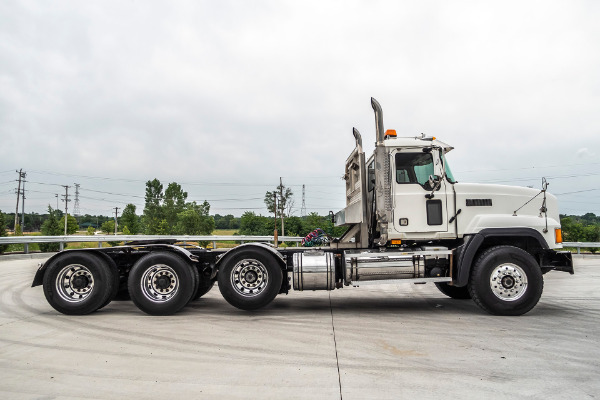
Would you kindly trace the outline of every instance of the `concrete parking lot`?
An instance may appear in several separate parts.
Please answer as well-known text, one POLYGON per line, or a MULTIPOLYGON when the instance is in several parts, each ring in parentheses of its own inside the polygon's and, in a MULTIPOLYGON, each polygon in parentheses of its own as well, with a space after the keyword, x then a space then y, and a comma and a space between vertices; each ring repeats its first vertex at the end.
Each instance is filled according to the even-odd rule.
POLYGON ((67 316, 57 313, 46 302, 41 287, 29 288, 39 259, 0 258, 0 399, 85 398, 329 399, 482 398, 580 399, 600 397, 600 258, 576 258, 576 275, 554 272, 545 275, 545 291, 535 310, 522 317, 495 317, 482 312, 471 300, 452 300, 439 293, 433 285, 402 284, 348 288, 327 292, 292 292, 278 297, 269 307, 253 313, 237 310, 224 301, 216 287, 206 296, 172 317, 154 317, 143 314, 130 302, 116 302, 89 316, 67 316))

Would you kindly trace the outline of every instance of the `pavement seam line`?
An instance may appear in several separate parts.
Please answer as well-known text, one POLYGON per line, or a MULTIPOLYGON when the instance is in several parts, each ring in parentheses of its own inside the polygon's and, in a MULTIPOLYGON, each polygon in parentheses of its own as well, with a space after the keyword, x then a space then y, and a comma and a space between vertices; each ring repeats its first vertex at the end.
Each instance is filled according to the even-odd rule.
POLYGON ((333 315, 333 312, 331 300, 331 292, 329 292, 329 301, 331 317, 332 329, 333 333, 334 345, 336 359, 336 363, 338 376, 338 381, 340 396, 340 400, 343 400, 342 393, 341 378, 339 365, 339 361, 337 348, 337 344, 335 331, 333 315))

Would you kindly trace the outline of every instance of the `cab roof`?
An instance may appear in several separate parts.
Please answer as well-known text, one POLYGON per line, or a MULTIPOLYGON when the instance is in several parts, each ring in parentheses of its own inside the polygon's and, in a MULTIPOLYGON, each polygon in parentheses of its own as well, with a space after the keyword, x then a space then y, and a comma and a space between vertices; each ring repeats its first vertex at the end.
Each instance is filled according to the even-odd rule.
POLYGON ((434 146, 443 148, 446 153, 455 148, 443 142, 431 137, 391 137, 387 136, 384 141, 384 147, 402 147, 423 148, 430 147, 434 146))

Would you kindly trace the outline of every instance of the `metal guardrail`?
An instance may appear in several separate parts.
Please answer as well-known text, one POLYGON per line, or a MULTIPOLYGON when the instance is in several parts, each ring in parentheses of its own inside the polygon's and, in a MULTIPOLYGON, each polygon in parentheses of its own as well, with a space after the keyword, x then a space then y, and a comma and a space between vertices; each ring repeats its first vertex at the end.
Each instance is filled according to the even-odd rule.
MULTIPOLYGON (((50 236, 37 236, 29 235, 27 236, 16 236, 0 237, 0 244, 25 244, 25 253, 28 253, 28 245, 34 243, 60 243, 60 249, 64 250, 64 243, 90 242, 98 242, 98 247, 102 247, 102 242, 123 242, 145 240, 173 239, 183 242, 212 242, 213 248, 216 248, 216 243, 220 241, 237 241, 242 243, 249 242, 274 242, 274 236, 261 236, 239 235, 218 236, 212 235, 205 236, 149 235, 96 235, 50 236)), ((600 242, 563 242, 563 247, 576 248, 579 255, 581 248, 600 248, 600 242)), ((279 236, 277 242, 296 242, 297 247, 302 239, 301 237, 279 236)))
MULTIPOLYGON (((146 240, 174 239, 183 242, 212 242, 213 248, 217 248, 216 243, 220 241, 237 241, 242 243, 249 242, 274 242, 274 236, 268 236, 233 235, 223 236, 217 236, 211 235, 207 236, 167 235, 100 235, 56 236, 38 236, 30 235, 28 236, 18 236, 0 237, 0 244, 24 244, 24 251, 27 255, 29 251, 29 244, 36 243, 60 243, 60 250, 64 250, 64 243, 93 242, 98 242, 98 247, 102 247, 102 242, 122 242, 146 240)), ((296 242, 297 247, 302 239, 301 237, 278 236, 278 242, 296 242)))
POLYGON ((581 248, 600 248, 600 243, 596 242, 563 242, 563 247, 577 248, 577 254, 581 254, 581 248))

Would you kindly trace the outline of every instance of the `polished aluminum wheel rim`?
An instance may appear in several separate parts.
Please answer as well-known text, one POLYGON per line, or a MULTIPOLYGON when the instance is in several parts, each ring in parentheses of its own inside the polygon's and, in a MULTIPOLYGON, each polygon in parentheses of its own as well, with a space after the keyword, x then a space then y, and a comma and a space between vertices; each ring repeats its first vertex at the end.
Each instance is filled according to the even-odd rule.
POLYGON ((169 300, 175 296, 179 288, 179 279, 177 274, 170 266, 163 264, 157 264, 148 268, 142 277, 141 283, 141 287, 145 297, 154 302, 164 302, 169 300))
POLYGON ((255 297, 264 291, 268 283, 268 273, 266 268, 260 261, 253 259, 244 259, 237 263, 232 270, 231 275, 231 281, 232 285, 239 294, 245 297, 255 297))
POLYGON ((80 302, 84 300, 92 293, 94 286, 94 280, 93 276, 88 268, 80 264, 71 264, 61 269, 56 278, 56 286, 57 292, 62 299, 71 302, 80 302))
POLYGON ((525 293, 528 285, 527 276, 522 268, 516 264, 506 263, 498 266, 493 270, 490 279, 491 289, 495 296, 504 301, 515 301, 522 297, 525 293))

